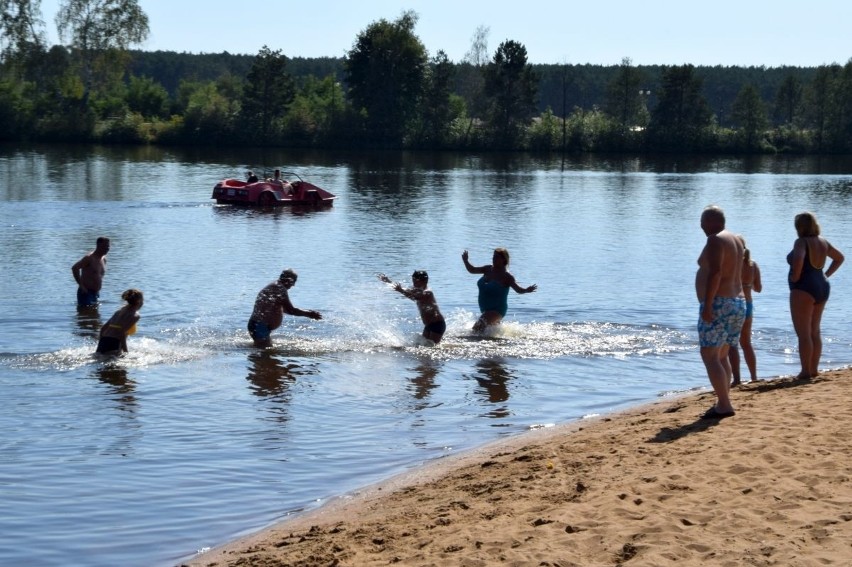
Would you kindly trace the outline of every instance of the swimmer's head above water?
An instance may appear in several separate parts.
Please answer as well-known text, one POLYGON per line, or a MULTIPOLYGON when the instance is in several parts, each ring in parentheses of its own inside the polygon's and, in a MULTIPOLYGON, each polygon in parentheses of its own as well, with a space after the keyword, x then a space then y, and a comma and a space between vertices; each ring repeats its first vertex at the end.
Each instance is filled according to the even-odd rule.
POLYGON ((417 270, 413 272, 412 276, 412 280, 428 282, 428 274, 426 271, 422 270, 417 270))
POLYGON ((283 271, 282 272, 279 277, 279 281, 283 284, 290 282, 292 286, 295 284, 298 278, 298 274, 292 269, 288 268, 283 271))

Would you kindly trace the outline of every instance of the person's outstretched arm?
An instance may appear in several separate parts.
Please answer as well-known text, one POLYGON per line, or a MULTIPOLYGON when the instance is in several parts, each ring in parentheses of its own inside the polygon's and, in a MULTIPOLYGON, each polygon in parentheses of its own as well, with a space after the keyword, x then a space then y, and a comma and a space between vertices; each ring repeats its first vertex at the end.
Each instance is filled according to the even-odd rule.
POLYGON ((462 254, 462 259, 465 267, 469 273, 476 274, 484 274, 489 266, 473 266, 469 261, 469 255, 467 250, 464 250, 462 254))

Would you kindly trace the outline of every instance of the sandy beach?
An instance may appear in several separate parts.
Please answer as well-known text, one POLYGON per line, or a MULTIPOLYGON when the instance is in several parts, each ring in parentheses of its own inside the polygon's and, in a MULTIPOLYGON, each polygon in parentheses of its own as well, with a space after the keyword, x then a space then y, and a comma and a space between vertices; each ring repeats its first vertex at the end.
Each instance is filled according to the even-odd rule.
POLYGON ((514 565, 519 566, 803 566, 852 566, 852 369, 830 371, 806 382, 780 377, 734 388, 732 398, 738 414, 722 420, 699 419, 715 400, 711 391, 669 399, 614 415, 531 432, 440 462, 333 502, 321 508, 196 557, 183 564, 194 567, 353 566, 369 565, 456 566, 514 565))

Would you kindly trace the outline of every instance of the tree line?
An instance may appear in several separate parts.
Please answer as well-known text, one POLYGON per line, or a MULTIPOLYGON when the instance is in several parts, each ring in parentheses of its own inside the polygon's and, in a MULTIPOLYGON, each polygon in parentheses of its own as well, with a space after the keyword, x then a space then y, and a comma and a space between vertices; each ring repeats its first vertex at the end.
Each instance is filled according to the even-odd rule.
POLYGON ((626 57, 617 65, 532 65, 522 42, 507 39, 489 51, 487 26, 476 28, 463 61, 453 63, 441 49, 431 56, 415 32, 417 13, 405 11, 395 20, 377 20, 360 32, 343 58, 292 58, 265 45, 256 55, 145 52, 129 49, 148 37, 148 19, 136 0, 63 0, 55 21, 62 45, 47 46, 38 0, 0 0, 0 140, 14 141, 358 148, 565 151, 579 152, 848 153, 852 150, 852 61, 810 68, 636 66, 626 57))

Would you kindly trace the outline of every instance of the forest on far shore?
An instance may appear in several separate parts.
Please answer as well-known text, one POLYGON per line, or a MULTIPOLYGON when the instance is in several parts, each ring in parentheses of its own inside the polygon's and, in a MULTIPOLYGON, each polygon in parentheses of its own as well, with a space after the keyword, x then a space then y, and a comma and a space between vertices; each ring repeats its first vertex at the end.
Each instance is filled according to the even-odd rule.
POLYGON ((255 55, 148 52, 129 49, 147 35, 147 18, 134 0, 122 1, 137 8, 115 22, 102 13, 99 27, 90 25, 99 12, 75 12, 92 0, 67 1, 57 20, 68 44, 46 47, 36 27, 23 25, 25 1, 0 0, 0 141, 348 148, 602 152, 779 153, 852 154, 852 62, 811 67, 635 66, 627 56, 618 65, 530 65, 524 44, 507 39, 490 51, 487 27, 477 28, 464 61, 452 63, 442 50, 431 56, 416 34, 417 13, 405 12, 395 21, 374 21, 358 34, 349 52, 342 58, 299 58, 265 46, 255 55))

